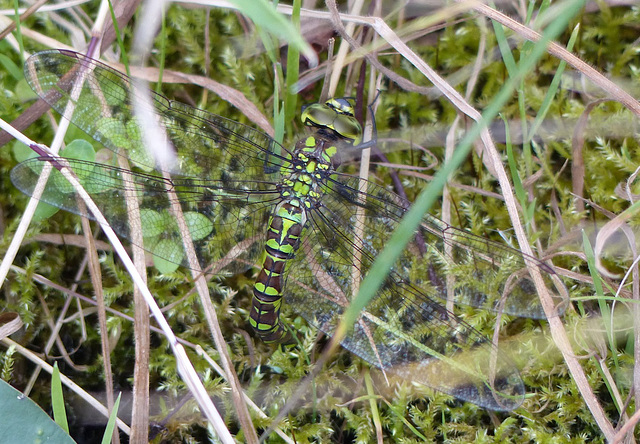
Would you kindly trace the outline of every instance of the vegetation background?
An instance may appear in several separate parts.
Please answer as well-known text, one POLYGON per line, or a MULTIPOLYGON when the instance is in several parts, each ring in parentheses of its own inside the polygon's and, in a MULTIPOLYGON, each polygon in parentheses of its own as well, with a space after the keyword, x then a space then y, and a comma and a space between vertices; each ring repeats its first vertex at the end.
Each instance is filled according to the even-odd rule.
MULTIPOLYGON (((628 97, 638 96, 640 69, 640 9, 635 1, 611 0, 563 2, 503 2, 491 8, 473 3, 372 2, 353 14, 363 19, 376 12, 390 29, 356 23, 354 36, 386 69, 375 106, 378 137, 387 158, 374 158, 368 178, 391 188, 395 171, 406 194, 412 201, 431 179, 459 138, 461 109, 451 104, 442 85, 429 81, 398 43, 404 44, 480 112, 489 106, 537 49, 530 30, 542 31, 565 17, 569 25, 554 39, 567 53, 552 47, 514 83, 515 87, 489 127, 515 188, 526 231, 538 257, 551 259, 570 292, 572 303, 564 317, 550 322, 501 317, 500 342, 519 364, 528 395, 523 405, 513 412, 492 412, 409 382, 388 388, 367 363, 342 350, 330 358, 300 398, 296 393, 323 348, 314 344, 318 333, 287 307, 285 314, 309 346, 304 351, 279 349, 256 340, 247 324, 253 274, 215 276, 208 286, 235 371, 246 394, 262 411, 250 409, 253 426, 248 426, 233 401, 235 386, 213 370, 210 359, 219 359, 190 274, 182 269, 164 274, 149 267, 148 285, 222 414, 228 430, 239 442, 253 440, 247 426, 261 433, 271 425, 281 428, 267 436, 267 442, 576 442, 633 441, 638 391, 638 319, 633 300, 638 300, 637 271, 633 267, 638 164, 638 104, 628 97), (295 404, 281 423, 271 424, 287 401, 295 404), (598 268, 590 246, 607 245, 598 268), (625 236, 607 237, 611 226, 624 228, 625 236), (579 12, 574 17, 560 7, 575 2, 579 12), (379 46, 369 45, 375 33, 379 46)), ((61 212, 50 217, 38 216, 31 224, 3 284, 0 312, 17 313, 25 326, 0 344, 0 376, 47 410, 51 409, 51 383, 33 359, 57 362, 63 375, 104 402, 105 392, 104 343, 110 349, 111 389, 125 397, 119 409, 126 423, 130 422, 133 383, 136 339, 132 280, 93 225, 102 274, 98 286, 108 312, 105 327, 100 328, 83 229, 77 216, 61 212)), ((279 46, 269 30, 279 27, 255 12, 257 6, 238 1, 239 11, 213 1, 169 6, 146 63, 163 71, 162 93, 167 96, 279 135, 289 144, 301 135, 301 125, 278 114, 286 97, 284 71, 291 83, 290 64, 298 64, 301 90, 295 94, 300 104, 319 100, 327 68, 327 39, 338 36, 323 3, 305 2, 300 31, 322 62, 318 68, 287 58, 289 46, 279 46)), ((70 47, 84 52, 100 5, 89 1, 76 5, 61 3, 26 14, 12 34, 2 33, 0 44, 0 117, 7 122, 33 114, 34 96, 26 84, 21 67, 27 54, 44 49, 70 47)), ((154 330, 149 355, 151 441, 156 442, 216 442, 215 434, 180 376, 167 340, 154 330)), ((486 168, 487 155, 479 145, 451 175, 448 191, 453 212, 443 215, 442 200, 431 212, 471 232, 518 246, 495 173, 486 168)), ((5 140, 0 155, 0 250, 8 252, 28 199, 12 186, 9 174, 21 153, 18 143, 5 140)), ((115 2, 114 12, 120 19, 121 43, 115 43, 112 25, 105 24, 104 60, 116 62, 130 51, 142 14, 138 1, 115 2)), ((92 409, 78 393, 65 388, 64 397, 72 437, 79 442, 94 442, 102 436, 106 418, 92 409)), ((336 95, 376 96, 362 52, 347 57, 336 95)), ((49 113, 22 130, 32 139, 49 144, 59 117, 49 113)), ((469 322, 492 337, 496 315, 462 308, 469 322)), ((1 1, 1 29, 13 22, 14 2, 1 1)), ((134 423, 135 442, 144 442, 145 422, 134 423)), ((72 127, 65 140, 87 137, 72 127)), ((343 3, 339 10, 350 12, 355 5, 343 3)))

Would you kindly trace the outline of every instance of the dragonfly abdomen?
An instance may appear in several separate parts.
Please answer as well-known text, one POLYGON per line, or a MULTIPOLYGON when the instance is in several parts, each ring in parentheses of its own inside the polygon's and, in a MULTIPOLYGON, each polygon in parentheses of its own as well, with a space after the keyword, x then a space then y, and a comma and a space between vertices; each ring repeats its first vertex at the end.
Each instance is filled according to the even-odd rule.
POLYGON ((253 289, 254 296, 250 316, 250 324, 265 343, 290 343, 293 339, 291 334, 285 325, 280 321, 279 316, 282 303, 284 285, 283 275, 288 265, 295 256, 300 244, 300 237, 303 231, 306 220, 305 213, 297 199, 283 202, 277 206, 269 221, 268 233, 265 245, 265 258, 253 289))

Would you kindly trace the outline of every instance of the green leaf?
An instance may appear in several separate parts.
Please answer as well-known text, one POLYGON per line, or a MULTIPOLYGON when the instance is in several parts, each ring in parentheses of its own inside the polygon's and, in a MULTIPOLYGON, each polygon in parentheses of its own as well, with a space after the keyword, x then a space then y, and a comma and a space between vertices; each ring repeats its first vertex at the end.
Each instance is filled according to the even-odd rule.
MULTIPOLYGON (((68 144, 61 153, 61 157, 68 159, 79 160, 90 163, 83 164, 81 168, 79 166, 73 169, 81 184, 84 184, 84 180, 92 176, 94 169, 93 165, 89 162, 95 162, 95 151, 91 143, 82 139, 77 139, 68 144)), ((49 182, 50 186, 54 186, 63 193, 71 193, 75 191, 72 185, 66 179, 60 171, 53 171, 49 182)))
POLYGON ((125 124, 120 119, 108 117, 100 119, 96 126, 104 138, 110 140, 114 149, 121 149, 135 166, 147 172, 152 170, 155 163, 153 159, 143 144, 141 134, 140 128, 136 119, 132 119, 125 124))
POLYGON ((140 216, 142 223, 143 238, 153 238, 165 233, 173 233, 177 232, 177 225, 171 216, 165 211, 158 212, 158 211, 142 208, 144 209, 140 209, 140 216))
POLYGON ((196 241, 204 239, 207 236, 213 231, 213 222, 209 218, 202 214, 195 212, 185 212, 184 215, 192 240, 196 241))
POLYGON ((127 156, 135 166, 147 172, 152 171, 155 161, 142 140, 142 133, 139 125, 137 119, 131 119, 126 124, 126 136, 128 141, 127 156))
POLYGON ((162 274, 169 274, 175 272, 184 258, 184 251, 179 240, 173 239, 161 239, 156 245, 152 252, 154 255, 153 257, 154 265, 162 274))
POLYGON ((106 117, 100 119, 97 123, 97 128, 104 138, 109 139, 116 148, 121 148, 127 151, 130 147, 130 142, 128 138, 124 124, 118 119, 110 117, 106 117))
POLYGON ((14 92, 16 96, 21 102, 25 102, 37 99, 38 97, 33 91, 30 87, 25 79, 21 78, 17 83, 14 88, 14 92))
MULTIPOLYGON (((37 157, 39 156, 33 150, 17 140, 13 141, 12 149, 13 155, 16 161, 20 162, 37 157)), ((40 201, 32 219, 35 223, 47 219, 58 212, 59 208, 56 207, 40 201)), ((31 168, 36 175, 39 175, 42 168, 42 164, 33 164, 38 166, 36 170, 35 166, 31 168)))
MULTIPOLYGON (((17 66, 9 57, 4 54, 0 54, 0 64, 4 69, 5 71, 9 72, 14 79, 19 81, 21 80, 25 82, 22 68, 17 66)), ((36 96, 32 93, 34 97, 36 96)))
POLYGON ((74 443, 75 441, 46 414, 37 404, 5 382, 0 380, 0 422, 0 435, 4 444, 26 444, 47 442, 61 444, 74 443))
POLYGON ((67 434, 69 429, 67 420, 61 381, 60 374, 57 363, 54 363, 51 385, 51 390, 52 408, 55 421, 67 434))
POLYGON ((106 174, 104 169, 100 172, 99 181, 97 175, 93 173, 92 180, 82 184, 85 188, 85 189, 89 194, 93 194, 100 193, 111 190, 115 188, 120 185, 122 181, 118 175, 117 170, 105 170, 109 172, 106 174))
POLYGON ((157 237, 165 231, 166 225, 165 221, 160 212, 154 210, 148 209, 140 209, 140 216, 142 223, 143 238, 150 238, 157 237))
POLYGON ((12 151, 14 159, 18 162, 22 162, 29 159, 33 158, 38 157, 38 154, 33 151, 32 149, 21 142, 15 139, 12 144, 12 151))
POLYGON ((81 139, 77 139, 69 143, 61 153, 61 156, 68 159, 75 159, 90 162, 95 162, 96 156, 95 151, 92 144, 85 140, 81 139))
MULTIPOLYGON (((116 107, 123 103, 127 100, 128 91, 126 89, 118 88, 113 88, 109 90, 109 94, 105 94, 103 97, 109 107, 116 107)), ((116 85, 121 82, 121 78, 116 74, 109 71, 103 71, 103 83, 106 84, 110 82, 116 85)), ((95 97, 97 98, 97 94, 95 97)))

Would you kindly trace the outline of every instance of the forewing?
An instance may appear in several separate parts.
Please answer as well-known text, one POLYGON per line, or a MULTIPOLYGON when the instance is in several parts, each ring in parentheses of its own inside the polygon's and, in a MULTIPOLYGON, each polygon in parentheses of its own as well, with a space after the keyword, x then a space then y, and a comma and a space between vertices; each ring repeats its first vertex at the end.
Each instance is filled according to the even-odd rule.
POLYGON ((131 88, 131 78, 99 62, 74 52, 61 50, 39 52, 26 61, 25 75, 32 89, 62 115, 103 145, 116 153, 127 157, 132 165, 148 172, 152 170, 169 172, 173 175, 196 177, 215 181, 230 182, 230 186, 237 185, 239 180, 264 180, 266 175, 277 173, 282 165, 291 158, 288 151, 264 133, 239 123, 178 102, 170 101, 163 96, 150 91, 145 92, 151 96, 151 104, 146 106, 143 92, 131 88), (158 125, 165 131, 172 150, 167 157, 173 161, 160 163, 153 152, 148 152, 145 148, 143 133, 145 129, 134 115, 134 104, 148 109, 158 125))
MULTIPOLYGON (((31 87, 56 110, 100 143, 128 161, 117 163, 127 169, 72 160, 68 161, 116 231, 125 238, 131 239, 130 222, 125 197, 128 190, 140 199, 141 228, 145 237, 145 248, 170 262, 184 264, 184 253, 170 206, 170 199, 178 201, 182 206, 203 267, 238 245, 246 249, 250 239, 263 240, 263 227, 267 225, 269 208, 279 197, 276 186, 281 180, 281 172, 291 158, 290 153, 267 135, 244 125, 171 100, 147 90, 152 100, 148 110, 166 137, 171 153, 161 161, 144 148, 148 138, 143 137, 145 128, 134 115, 133 105, 146 106, 140 91, 131 88, 131 80, 125 75, 101 63, 71 51, 55 50, 34 54, 25 65, 25 74, 31 87)), ((42 200, 75 213, 89 216, 59 172, 54 171, 42 200)), ((44 159, 36 159, 20 165, 12 172, 12 180, 24 193, 31 194, 44 159)), ((246 268, 261 252, 256 243, 244 258, 246 268)))

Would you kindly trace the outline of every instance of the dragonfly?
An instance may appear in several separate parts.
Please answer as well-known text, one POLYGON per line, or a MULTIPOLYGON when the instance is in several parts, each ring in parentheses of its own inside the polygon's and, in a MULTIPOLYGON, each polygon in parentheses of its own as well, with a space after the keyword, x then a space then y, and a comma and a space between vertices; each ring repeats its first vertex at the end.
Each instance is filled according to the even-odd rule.
MULTIPOLYGON (((263 132, 146 90, 152 101, 144 100, 128 76, 84 55, 66 50, 51 50, 35 54, 25 63, 25 75, 33 90, 63 116, 114 153, 109 161, 97 162, 67 157, 65 164, 73 170, 119 236, 131 240, 133 229, 142 229, 145 249, 170 264, 185 264, 186 253, 172 205, 179 204, 202 269, 220 260, 229 271, 242 272, 255 265, 258 269, 248 323, 264 342, 294 343, 295 331, 280 317, 284 303, 324 333, 332 335, 358 286, 411 204, 383 186, 345 172, 340 155, 362 148, 362 127, 353 114, 353 100, 334 99, 304 107, 301 117, 312 133, 288 149, 263 132), (168 160, 145 148, 145 128, 133 107, 147 108, 170 146, 168 160), (139 214, 133 218, 126 199, 137 198, 139 214)), ((386 373, 425 385, 491 410, 513 410, 523 403, 524 386, 516 367, 494 343, 444 306, 446 299, 484 309, 533 318, 544 318, 527 267, 535 267, 551 278, 554 273, 550 266, 515 249, 459 229, 427 214, 423 218, 413 241, 390 267, 388 276, 341 344, 345 348, 386 373)), ((61 173, 54 169, 41 200, 64 210, 91 217, 61 173)), ((23 192, 32 195, 40 173, 50 158, 40 156, 18 164, 11 172, 12 182, 23 192)), ((560 307, 567 300, 558 294, 556 303, 560 307)))

